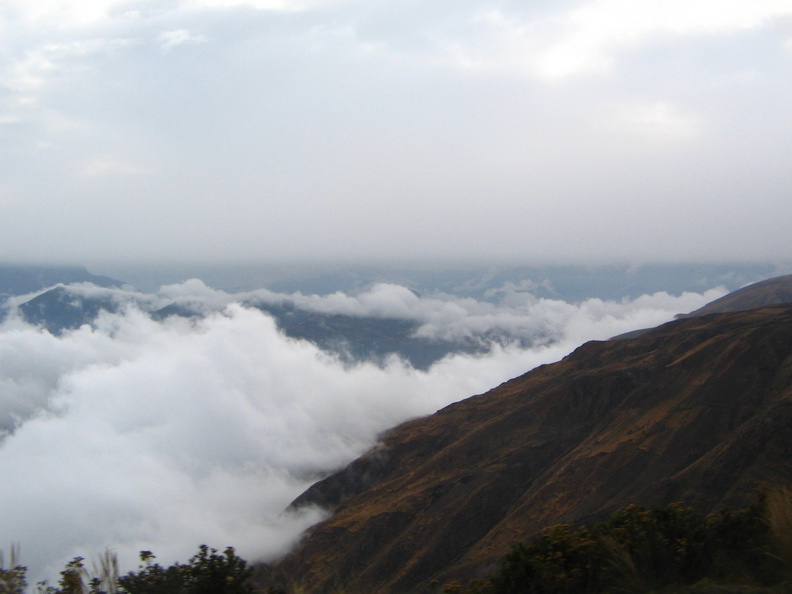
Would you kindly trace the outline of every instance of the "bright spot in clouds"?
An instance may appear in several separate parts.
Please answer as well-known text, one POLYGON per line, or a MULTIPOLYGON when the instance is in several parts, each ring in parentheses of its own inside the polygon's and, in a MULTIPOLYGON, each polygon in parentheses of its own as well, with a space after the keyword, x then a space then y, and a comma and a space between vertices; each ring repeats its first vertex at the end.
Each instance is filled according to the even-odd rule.
POLYGON ((653 42, 666 35, 681 36, 699 36, 733 32, 757 27, 772 19, 792 16, 792 7, 788 2, 776 0, 765 1, 737 0, 723 2, 715 0, 697 0, 692 2, 684 0, 594 0, 575 7, 560 19, 561 38, 551 45, 540 61, 542 70, 548 77, 561 77, 610 68, 616 55, 632 46, 653 42))
POLYGON ((207 41, 206 37, 201 35, 195 36, 185 29, 179 29, 175 30, 167 31, 161 33, 159 38, 162 43, 162 47, 163 51, 168 51, 180 45, 187 43, 202 43, 207 41))

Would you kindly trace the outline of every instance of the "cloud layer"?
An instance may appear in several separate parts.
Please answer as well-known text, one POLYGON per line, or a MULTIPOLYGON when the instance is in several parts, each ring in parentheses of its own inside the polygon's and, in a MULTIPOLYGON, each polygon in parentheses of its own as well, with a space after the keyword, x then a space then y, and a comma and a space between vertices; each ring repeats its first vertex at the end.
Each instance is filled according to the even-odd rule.
POLYGON ((473 1, 420 3, 389 0, 92 1, 14 0, 0 8, 0 247, 8 258, 31 260, 232 260, 344 258, 480 258, 681 260, 786 258, 790 177, 788 105, 792 86, 792 8, 778 0, 733 1, 581 0, 566 3, 473 1))
POLYGON ((157 323, 135 305, 58 337, 9 317, 0 329, 0 423, 6 429, 0 445, 0 473, 9 487, 0 493, 0 532, 9 543, 19 543, 33 579, 56 576, 65 561, 76 555, 91 557, 108 547, 118 551, 125 566, 131 568, 139 550, 153 550, 163 562, 185 561, 201 542, 218 547, 234 545, 245 559, 268 559, 286 550, 304 528, 322 517, 315 509, 300 516, 283 515, 284 508, 319 476, 346 463, 376 443, 378 433, 406 419, 430 413, 450 403, 492 387, 539 364, 556 360, 585 340, 601 338, 668 320, 677 312, 693 310, 724 291, 672 296, 661 293, 619 303, 590 300, 578 305, 539 300, 527 306, 480 304, 448 297, 419 299, 401 287, 383 284, 355 297, 336 294, 325 298, 296 296, 326 311, 421 318, 422 332, 444 334, 508 327, 518 334, 528 328, 552 334, 556 342, 532 348, 496 347, 483 356, 452 355, 423 373, 394 358, 384 365, 362 363, 351 367, 308 343, 284 337, 265 313, 238 304, 239 297, 217 292, 196 281, 166 287, 150 301, 188 299, 215 311, 200 319, 169 318, 157 323))

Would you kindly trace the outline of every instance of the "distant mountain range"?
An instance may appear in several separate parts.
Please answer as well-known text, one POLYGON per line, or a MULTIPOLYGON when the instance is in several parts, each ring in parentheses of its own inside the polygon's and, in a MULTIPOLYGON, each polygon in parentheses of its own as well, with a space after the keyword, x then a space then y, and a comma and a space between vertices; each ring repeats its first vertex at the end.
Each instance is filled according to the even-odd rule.
MULTIPOLYGON (((399 282, 415 291, 439 291, 457 297, 496 302, 511 295, 528 293, 534 297, 573 300, 595 297, 620 299, 665 287, 667 291, 704 290, 721 283, 737 286, 769 271, 769 266, 746 265, 733 267, 710 265, 647 265, 631 269, 621 266, 493 267, 477 269, 427 270, 362 269, 328 273, 299 280, 275 282, 268 289, 325 293, 345 287, 363 289, 378 281, 399 282)), ((455 352, 482 353, 494 343, 504 344, 516 341, 523 346, 531 346, 533 340, 547 340, 543 335, 534 338, 516 337, 504 333, 444 340, 432 339, 416 334, 417 322, 400 318, 323 313, 300 307, 290 301, 270 302, 254 299, 245 304, 271 314, 281 330, 290 337, 307 340, 351 363, 362 360, 380 362, 393 354, 424 370, 443 357, 455 352)), ((93 323, 103 310, 114 314, 131 302, 158 321, 171 316, 194 317, 207 313, 187 304, 175 302, 152 309, 151 303, 120 292, 76 290, 71 284, 86 283, 110 289, 123 287, 122 281, 94 274, 81 267, 0 265, 0 322, 9 313, 9 307, 1 307, 10 297, 41 292, 16 306, 16 311, 26 321, 57 334, 93 323)))
POLYGON ((3 297, 32 293, 59 284, 67 284, 88 282, 101 287, 120 287, 123 283, 105 276, 92 274, 86 268, 78 266, 11 265, 7 264, 0 264, 0 303, 3 297))
POLYGON ((55 334, 59 334, 67 330, 75 329, 85 324, 92 324, 103 310, 112 313, 118 311, 119 303, 107 296, 90 296, 81 294, 65 286, 57 286, 19 305, 18 311, 26 322, 46 329, 55 334))
POLYGON ((753 282, 792 272, 792 263, 694 263, 675 263, 564 265, 522 265, 506 263, 428 263, 411 265, 394 262, 377 265, 318 263, 213 265, 119 265, 105 269, 111 276, 122 279, 142 292, 155 292, 163 285, 178 284, 192 278, 199 278, 209 286, 231 293, 247 292, 265 287, 274 292, 325 295, 335 293, 356 294, 377 283, 390 283, 406 287, 420 295, 440 293, 492 302, 497 301, 510 291, 530 292, 538 298, 560 299, 572 303, 591 298, 616 300, 664 291, 675 295, 686 291, 699 292, 718 286, 733 290, 753 282))
POLYGON ((410 421, 383 434, 381 444, 345 468, 312 486, 292 506, 319 505, 333 510, 330 518, 310 529, 297 549, 274 566, 258 568, 262 584, 297 583, 307 592, 331 592, 338 586, 349 592, 426 592, 430 581, 466 580, 492 569, 515 542, 525 541, 546 525, 601 519, 625 504, 662 505, 682 501, 704 512, 749 503, 759 490, 792 483, 792 281, 790 275, 744 289, 690 316, 644 332, 635 338, 587 343, 559 362, 537 368, 490 391, 449 406, 433 415, 410 421))
POLYGON ((421 294, 437 292, 484 301, 496 301, 510 291, 529 292, 538 298, 558 299, 571 303, 591 298, 618 300, 664 291, 675 295, 686 291, 701 292, 720 285, 733 290, 759 280, 790 272, 789 267, 766 264, 665 264, 651 263, 638 266, 618 265, 478 265, 412 268, 388 267, 351 267, 306 275, 286 280, 275 280, 265 284, 270 290, 284 293, 327 294, 335 292, 353 293, 379 282, 399 284, 421 294))
MULTIPOLYGON (((380 362, 394 354, 423 370, 450 353, 463 352, 473 353, 486 351, 487 345, 475 340, 434 340, 414 335, 417 322, 398 318, 357 316, 316 312, 300 308, 290 303, 268 303, 254 300, 245 304, 270 314, 280 328, 288 337, 307 340, 347 362, 366 361, 380 362)), ((43 328, 56 335, 78 328, 85 324, 93 324, 102 312, 117 313, 127 304, 132 303, 146 311, 148 304, 111 292, 101 293, 81 291, 62 285, 50 289, 18 305, 16 311, 26 322, 43 328)), ((181 304, 171 304, 149 312, 153 319, 160 321, 172 316, 199 317, 207 313, 181 304)), ((1 320, 8 312, 0 312, 1 320)))

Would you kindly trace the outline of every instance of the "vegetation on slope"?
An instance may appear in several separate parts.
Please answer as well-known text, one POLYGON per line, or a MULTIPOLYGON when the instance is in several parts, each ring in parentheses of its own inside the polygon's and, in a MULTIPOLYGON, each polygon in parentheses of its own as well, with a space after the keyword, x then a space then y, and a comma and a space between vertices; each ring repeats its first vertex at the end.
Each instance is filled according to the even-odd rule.
MULTIPOLYGON (((137 571, 119 577, 116 556, 109 552, 102 556, 93 573, 84 565, 84 558, 78 557, 69 562, 61 573, 58 587, 49 586, 44 582, 37 584, 37 594, 250 594, 254 591, 249 582, 251 571, 246 561, 237 556, 233 548, 229 547, 222 553, 205 545, 200 545, 198 553, 185 564, 177 563, 166 568, 153 561, 155 557, 150 551, 142 551, 140 555, 141 563, 137 571)), ((10 569, 0 568, 0 594, 22 594, 26 587, 26 568, 16 562, 17 552, 12 550, 10 569)))
POLYGON ((792 491, 780 491, 763 498, 760 503, 738 510, 728 508, 706 516, 680 503, 665 507, 643 507, 629 505, 616 512, 609 521, 592 526, 557 525, 547 528, 530 544, 516 544, 497 570, 485 579, 473 580, 465 586, 454 583, 445 586, 443 593, 476 594, 564 594, 622 592, 675 592, 686 586, 699 583, 698 589, 685 591, 722 591, 717 584, 742 584, 743 589, 729 591, 749 592, 751 587, 778 587, 778 592, 790 592, 792 576, 792 491))
MULTIPOLYGON (((724 509, 706 516, 683 504, 649 507, 629 505, 615 512, 609 521, 590 526, 555 525, 547 528, 532 542, 515 544, 498 569, 483 579, 473 579, 466 585, 451 583, 444 586, 443 594, 582 594, 630 592, 792 592, 792 490, 780 490, 760 498, 759 503, 740 509, 724 509), (733 585, 727 591, 717 584, 733 585), (695 588, 683 589, 695 583, 695 588)), ((203 544, 188 563, 164 567, 154 561, 155 556, 147 551, 141 552, 139 570, 120 576, 114 554, 107 552, 91 574, 79 556, 63 569, 58 587, 37 584, 37 594, 251 594, 257 591, 250 583, 251 570, 230 546, 222 553, 203 544)), ((19 550, 12 549, 7 570, 0 555, 0 594, 22 594, 26 589, 25 567, 17 563, 19 550)), ((299 586, 290 590, 264 586, 269 594, 288 594, 303 591, 299 586)), ((439 585, 436 581, 426 588, 436 593, 439 585)))
POLYGON ((277 562, 263 576, 277 586, 285 584, 277 576, 300 576, 307 594, 324 594, 340 583, 353 592, 422 593, 432 579, 442 584, 492 570, 515 542, 527 542, 544 526, 604 519, 631 502, 654 507, 680 502, 706 513, 748 505, 757 489, 792 484, 792 307, 782 306, 675 321, 652 330, 635 339, 586 343, 559 362, 539 367, 484 394, 457 402, 430 416, 410 421, 385 433, 376 449, 318 484, 298 500, 330 506, 333 515, 312 528, 293 552, 277 562))

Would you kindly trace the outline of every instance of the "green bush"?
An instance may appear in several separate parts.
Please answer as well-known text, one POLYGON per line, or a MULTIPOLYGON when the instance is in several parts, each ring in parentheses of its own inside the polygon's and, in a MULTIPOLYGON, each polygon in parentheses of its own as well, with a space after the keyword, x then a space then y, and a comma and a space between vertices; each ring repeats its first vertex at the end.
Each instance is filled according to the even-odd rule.
POLYGON ((0 568, 0 594, 22 594, 27 586, 26 579, 26 569, 24 566, 16 565, 8 569, 0 568))
POLYGON ((557 593, 573 593, 590 591, 602 580, 601 575, 605 568, 601 546, 592 533, 585 526, 575 529, 567 525, 556 525, 544 530, 542 536, 534 543, 526 546, 521 544, 514 546, 511 553, 505 558, 499 572, 490 578, 496 592, 557 593))
POLYGON ((26 573, 27 569, 18 562, 19 558, 19 546, 11 546, 8 566, 6 569, 5 557, 2 550, 0 550, 0 594, 22 594, 27 586, 26 579, 26 573))
POLYGON ((648 508, 631 505, 616 512, 609 521, 592 527, 559 525, 545 529, 540 537, 527 545, 518 543, 507 556, 498 571, 491 575, 489 591, 495 594, 561 594, 621 591, 626 592, 648 592, 670 586, 692 584, 706 578, 730 582, 764 585, 776 584, 789 577, 789 560, 778 554, 769 517, 763 504, 739 510, 724 510, 705 516, 681 504, 648 508))
POLYGON ((243 594, 254 592, 248 582, 251 572, 245 561, 237 556, 233 548, 229 547, 221 554, 205 545, 201 545, 197 554, 191 558, 188 564, 178 564, 165 568, 153 562, 154 556, 149 552, 141 552, 141 565, 138 572, 132 572, 118 579, 119 592, 126 594, 243 594))
POLYGON ((82 556, 71 561, 62 572, 58 588, 39 583, 39 594, 249 594, 254 591, 248 582, 251 572, 246 561, 238 557, 230 546, 222 553, 205 545, 201 545, 197 554, 186 564, 177 563, 166 568, 153 561, 155 557, 149 550, 140 553, 140 565, 137 571, 118 577, 116 560, 107 555, 102 561, 100 576, 91 577, 84 565, 82 556))

